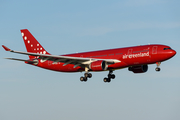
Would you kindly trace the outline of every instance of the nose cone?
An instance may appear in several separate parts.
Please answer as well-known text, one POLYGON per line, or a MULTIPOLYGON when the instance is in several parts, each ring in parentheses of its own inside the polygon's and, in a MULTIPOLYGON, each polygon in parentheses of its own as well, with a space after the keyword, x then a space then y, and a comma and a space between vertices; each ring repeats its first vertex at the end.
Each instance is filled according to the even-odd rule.
POLYGON ((172 54, 171 52, 172 56, 176 55, 176 51, 174 50, 172 50, 172 54))
POLYGON ((156 56, 162 59, 162 61, 163 61, 167 60, 171 58, 176 55, 176 51, 172 49, 168 46, 166 46, 163 48, 164 49, 158 52, 158 56, 156 56))
POLYGON ((169 52, 169 56, 170 58, 176 55, 176 51, 174 50, 172 50, 169 52))

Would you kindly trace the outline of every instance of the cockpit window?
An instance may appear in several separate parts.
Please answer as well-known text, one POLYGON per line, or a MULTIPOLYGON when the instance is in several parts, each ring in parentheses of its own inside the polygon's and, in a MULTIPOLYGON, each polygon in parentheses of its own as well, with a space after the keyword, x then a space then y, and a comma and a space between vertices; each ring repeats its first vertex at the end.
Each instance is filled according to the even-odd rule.
POLYGON ((170 48, 164 48, 164 50, 169 50, 167 49, 172 50, 171 48, 170 48))

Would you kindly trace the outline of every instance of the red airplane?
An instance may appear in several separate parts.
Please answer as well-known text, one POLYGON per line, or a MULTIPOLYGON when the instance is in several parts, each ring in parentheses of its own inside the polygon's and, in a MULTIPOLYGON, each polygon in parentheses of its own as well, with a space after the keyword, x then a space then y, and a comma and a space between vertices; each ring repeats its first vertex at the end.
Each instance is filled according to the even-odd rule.
POLYGON ((85 72, 84 76, 80 77, 81 82, 82 81, 87 81, 87 79, 92 77, 92 74, 88 72, 105 71, 109 71, 108 77, 104 77, 104 82, 109 82, 116 77, 113 73, 113 71, 117 69, 128 68, 128 70, 133 72, 136 73, 145 73, 148 69, 148 64, 152 64, 156 63, 157 64, 156 71, 160 71, 159 67, 160 63, 173 57, 176 53, 177 52, 169 47, 170 46, 155 44, 130 47, 112 49, 96 51, 87 52, 79 53, 64 55, 52 55, 46 51, 27 29, 22 29, 21 32, 27 51, 28 52, 15 51, 10 49, 3 45, 1 46, 7 51, 26 55, 30 56, 28 60, 17 59, 15 58, 5 58, 7 59, 14 60, 23 61, 28 64, 40 67, 46 69, 62 72, 80 72, 85 71, 85 72))

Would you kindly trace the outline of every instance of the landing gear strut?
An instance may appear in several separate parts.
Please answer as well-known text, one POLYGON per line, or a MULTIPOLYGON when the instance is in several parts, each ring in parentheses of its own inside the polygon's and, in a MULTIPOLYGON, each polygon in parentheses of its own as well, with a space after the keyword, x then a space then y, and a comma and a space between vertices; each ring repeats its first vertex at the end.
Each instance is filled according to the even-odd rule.
POLYGON ((156 71, 160 71, 159 65, 160 67, 161 62, 157 62, 156 65, 157 63, 157 67, 155 69, 156 71))
POLYGON ((107 74, 108 78, 105 77, 103 80, 105 82, 111 82, 111 78, 114 79, 115 77, 115 75, 111 73, 113 73, 112 69, 111 71, 110 69, 108 76, 107 74))

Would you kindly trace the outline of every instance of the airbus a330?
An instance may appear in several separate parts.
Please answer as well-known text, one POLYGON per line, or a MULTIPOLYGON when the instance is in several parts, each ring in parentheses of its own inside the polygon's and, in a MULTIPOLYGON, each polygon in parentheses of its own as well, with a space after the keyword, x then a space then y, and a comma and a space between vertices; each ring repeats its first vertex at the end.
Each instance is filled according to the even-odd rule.
POLYGON ((143 73, 147 72, 148 68, 148 64, 157 64, 156 71, 160 71, 159 67, 161 62, 165 61, 173 57, 176 53, 177 52, 170 47, 166 45, 154 44, 129 47, 112 49, 103 50, 87 52, 77 53, 73 54, 59 55, 52 55, 45 50, 42 46, 27 29, 22 29, 21 32, 27 51, 27 52, 16 51, 12 50, 7 47, 3 45, 1 46, 7 51, 9 51, 15 53, 27 55, 29 56, 29 59, 27 60, 12 58, 6 58, 9 59, 14 60, 23 61, 28 64, 46 69, 55 71, 64 72, 85 72, 84 76, 80 77, 81 82, 82 81, 87 81, 89 77, 90 79, 93 75, 89 72, 104 71, 109 71, 109 74, 102 80, 105 82, 110 82, 112 78, 114 80, 115 76, 112 71, 123 68, 128 68, 128 70, 133 72, 134 73, 143 73))

